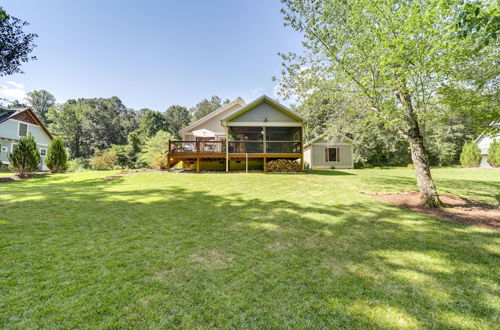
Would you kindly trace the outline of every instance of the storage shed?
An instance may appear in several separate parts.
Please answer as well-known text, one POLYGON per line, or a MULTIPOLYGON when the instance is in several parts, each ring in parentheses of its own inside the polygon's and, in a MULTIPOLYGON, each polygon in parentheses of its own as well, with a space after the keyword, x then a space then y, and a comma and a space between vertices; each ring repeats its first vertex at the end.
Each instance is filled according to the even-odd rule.
POLYGON ((304 146, 304 159, 306 166, 312 169, 320 169, 335 168, 339 169, 354 168, 353 157, 353 153, 354 141, 341 133, 332 134, 324 133, 306 143, 304 146))

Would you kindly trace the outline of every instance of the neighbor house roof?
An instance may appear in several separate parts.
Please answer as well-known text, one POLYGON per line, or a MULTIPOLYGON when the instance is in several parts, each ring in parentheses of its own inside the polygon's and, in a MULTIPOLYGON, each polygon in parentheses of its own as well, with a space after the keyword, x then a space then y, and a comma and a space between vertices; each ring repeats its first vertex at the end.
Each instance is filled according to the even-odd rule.
POLYGON ((263 95, 250 103, 225 116, 221 120, 223 125, 227 122, 247 112, 261 104, 265 102, 279 110, 285 114, 300 122, 305 122, 305 119, 298 114, 294 112, 287 107, 281 104, 275 100, 265 95, 263 95))
POLYGON ((337 133, 331 134, 333 133, 324 132, 326 133, 321 134, 304 144, 304 148, 308 147, 319 140, 329 135, 336 135, 341 137, 349 143, 354 144, 354 140, 353 140, 350 138, 341 133, 337 133))
POLYGON ((225 105, 205 116, 185 127, 180 130, 179 133, 181 135, 190 131, 194 128, 215 117, 229 108, 235 105, 236 104, 240 104, 238 105, 243 106, 246 104, 241 98, 237 98, 237 99, 225 105))
POLYGON ((4 122, 10 119, 14 119, 16 118, 12 118, 24 113, 27 113, 36 123, 47 135, 50 139, 54 139, 50 133, 45 126, 38 118, 34 112, 29 108, 24 108, 26 109, 7 109, 0 112, 0 123, 4 122))

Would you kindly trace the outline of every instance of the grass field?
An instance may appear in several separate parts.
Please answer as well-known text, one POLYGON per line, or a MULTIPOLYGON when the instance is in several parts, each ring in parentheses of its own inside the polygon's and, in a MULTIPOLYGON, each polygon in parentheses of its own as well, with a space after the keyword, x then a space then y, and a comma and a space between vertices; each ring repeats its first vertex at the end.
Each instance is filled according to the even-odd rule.
MULTIPOLYGON (((0 184, 0 327, 26 328, 123 327, 143 328, 172 327, 331 328, 496 328, 500 322, 500 232, 470 227, 391 206, 359 192, 364 191, 402 191, 415 189, 414 171, 405 169, 373 170, 323 171, 300 175, 230 174, 173 174, 151 173, 129 175, 110 181, 102 179, 111 172, 88 172, 56 175, 0 184)), ((500 170, 435 169, 434 174, 439 190, 498 205, 500 201, 500 170)))

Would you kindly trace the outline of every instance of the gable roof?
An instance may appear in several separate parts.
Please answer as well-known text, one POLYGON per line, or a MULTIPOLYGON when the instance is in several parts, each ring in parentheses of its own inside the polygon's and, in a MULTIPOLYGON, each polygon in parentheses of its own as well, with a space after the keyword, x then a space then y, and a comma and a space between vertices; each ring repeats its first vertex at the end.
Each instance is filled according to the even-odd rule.
POLYGON ((221 107, 205 116, 185 127, 180 130, 179 133, 181 135, 188 132, 189 131, 196 127, 213 118, 225 111, 231 107, 237 104, 243 107, 246 103, 240 98, 238 98, 233 101, 221 107))
POLYGON ((305 122, 305 119, 298 114, 294 112, 287 107, 281 104, 275 100, 263 94, 262 96, 253 101, 248 104, 225 116, 221 120, 223 125, 229 121, 251 110, 259 105, 263 103, 267 103, 290 117, 300 122, 305 122))
POLYGON ((325 132, 316 137, 304 144, 304 148, 308 147, 317 141, 323 138, 328 135, 335 135, 339 136, 348 142, 348 143, 353 144, 355 143, 354 140, 353 140, 341 133, 331 133, 325 132))
POLYGON ((27 109, 19 109, 17 110, 13 109, 9 109, 5 110, 3 114, 1 112, 0 115, 0 123, 4 122, 14 117, 23 113, 27 113, 37 124, 46 134, 51 140, 53 139, 52 135, 50 133, 43 123, 42 123, 36 115, 30 108, 25 108, 27 109))

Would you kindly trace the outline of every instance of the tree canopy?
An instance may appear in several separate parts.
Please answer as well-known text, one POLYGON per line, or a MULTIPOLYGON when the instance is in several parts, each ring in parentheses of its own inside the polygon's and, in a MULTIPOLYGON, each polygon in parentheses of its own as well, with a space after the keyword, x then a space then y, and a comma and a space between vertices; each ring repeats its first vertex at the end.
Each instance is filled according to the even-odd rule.
POLYGON ((35 90, 27 93, 27 100, 29 105, 35 112, 44 124, 48 124, 47 120, 47 116, 49 108, 56 106, 56 99, 52 94, 45 90, 35 90))
POLYGON ((0 7, 0 76, 11 75, 17 73, 24 73, 21 69, 21 64, 37 58, 29 55, 35 47, 34 40, 37 36, 35 33, 28 33, 23 30, 29 25, 29 23, 6 13, 2 7, 0 7))

